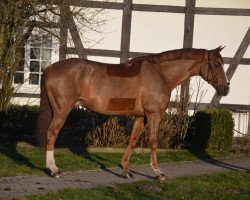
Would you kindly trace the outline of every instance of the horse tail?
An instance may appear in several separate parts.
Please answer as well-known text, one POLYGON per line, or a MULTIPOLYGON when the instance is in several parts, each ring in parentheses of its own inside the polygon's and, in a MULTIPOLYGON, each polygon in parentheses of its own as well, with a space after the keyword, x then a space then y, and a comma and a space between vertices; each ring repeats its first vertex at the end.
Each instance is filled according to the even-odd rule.
POLYGON ((47 131, 49 127, 50 123, 52 119, 52 110, 51 105, 48 98, 47 92, 45 86, 44 73, 41 78, 41 82, 40 86, 41 88, 40 105, 37 123, 37 135, 36 139, 37 141, 37 145, 41 148, 45 149, 46 148, 47 140, 47 131))

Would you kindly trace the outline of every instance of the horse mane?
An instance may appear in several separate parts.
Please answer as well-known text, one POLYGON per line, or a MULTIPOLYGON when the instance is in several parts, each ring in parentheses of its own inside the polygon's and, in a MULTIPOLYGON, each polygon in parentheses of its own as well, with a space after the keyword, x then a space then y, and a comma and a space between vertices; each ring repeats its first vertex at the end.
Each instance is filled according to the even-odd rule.
POLYGON ((187 59, 188 60, 199 60, 203 58, 204 58, 205 52, 208 50, 202 49, 185 48, 183 49, 178 49, 169 51, 161 52, 163 53, 153 54, 146 57, 147 61, 152 64, 159 64, 165 62, 171 62, 171 61, 187 59))

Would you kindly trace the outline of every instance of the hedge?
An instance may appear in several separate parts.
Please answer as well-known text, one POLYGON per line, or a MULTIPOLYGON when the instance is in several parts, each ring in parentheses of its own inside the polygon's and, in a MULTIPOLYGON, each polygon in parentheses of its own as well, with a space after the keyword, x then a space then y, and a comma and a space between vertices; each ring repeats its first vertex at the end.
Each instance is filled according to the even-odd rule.
MULTIPOLYGON (((119 119, 112 116, 107 116, 98 114, 85 109, 74 109, 69 115, 62 129, 60 131, 56 143, 57 146, 64 146, 80 144, 83 145, 93 145, 106 146, 106 143, 110 146, 119 147, 127 145, 129 135, 130 135, 132 120, 128 117, 119 117, 119 119), (123 138, 123 144, 117 145, 114 140, 119 140, 119 137, 123 138), (112 135, 107 133, 103 139, 102 135, 107 132, 107 128, 111 132, 116 133, 112 135), (116 125, 112 125, 109 121, 116 122, 116 125), (94 139, 100 141, 95 143, 94 139), (124 134, 127 136, 125 141, 124 134), (103 140, 110 141, 107 143, 103 140)), ((28 142, 32 144, 36 144, 36 125, 38 114, 39 106, 29 106, 11 105, 7 111, 0 112, 0 139, 2 140, 23 141, 28 142)))
POLYGON ((29 142, 34 143, 35 139, 35 137, 34 133, 36 129, 36 123, 38 114, 39 106, 29 106, 11 105, 7 111, 4 111, 0 112, 0 132, 1 138, 8 138, 12 140, 24 140, 29 142))
MULTIPOLYGON (((102 115, 83 109, 74 109, 69 115, 63 127, 60 131, 59 135, 56 141, 56 146, 65 146, 80 145, 106 147, 127 147, 133 124, 133 117, 119 116, 108 116, 102 115)), ((39 106, 29 106, 11 105, 7 112, 0 112, 0 139, 9 139, 13 141, 24 141, 35 144, 36 132, 36 123, 38 115, 39 106)), ((175 147, 182 141, 186 128, 187 124, 182 122, 189 120, 175 114, 165 113, 159 128, 158 139, 158 148, 164 148, 175 147)), ((148 147, 149 139, 149 133, 146 125, 145 129, 140 138, 137 146, 142 147, 148 147)))
MULTIPOLYGON (((204 151, 209 150, 224 151, 228 151, 232 144, 233 130, 234 124, 231 113, 227 110, 203 110, 197 112, 193 118, 169 113, 165 113, 159 128, 158 139, 158 147, 160 148, 179 147, 183 142, 187 130, 189 130, 189 141, 195 149, 204 151), (192 125, 190 129, 190 122, 193 121, 192 125)), ((126 147, 128 144, 133 122, 133 117, 109 116, 102 115, 83 109, 74 109, 68 117, 65 124, 61 130, 56 141, 56 146, 65 146, 80 145, 106 147, 126 147)), ((17 141, 24 141, 35 144, 36 128, 36 124, 39 107, 37 106, 28 106, 12 105, 7 112, 0 112, 0 139, 9 139, 17 141)), ((138 142, 138 147, 148 147, 149 137, 147 125, 138 142)))
POLYGON ((194 117, 193 130, 192 144, 195 149, 201 151, 212 151, 227 152, 230 150, 233 143, 233 135, 234 121, 232 117, 232 113, 228 110, 224 109, 219 110, 215 109, 204 109, 206 110, 201 110, 196 113, 194 117))

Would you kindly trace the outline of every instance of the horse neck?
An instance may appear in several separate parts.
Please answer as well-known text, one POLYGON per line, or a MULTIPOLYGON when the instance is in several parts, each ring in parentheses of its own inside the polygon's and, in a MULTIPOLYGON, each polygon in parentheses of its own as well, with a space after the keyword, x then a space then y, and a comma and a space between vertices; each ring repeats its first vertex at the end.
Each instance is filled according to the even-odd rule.
POLYGON ((179 85, 184 81, 193 76, 200 75, 201 68, 204 63, 204 61, 200 60, 189 60, 184 59, 180 60, 177 60, 169 62, 164 62, 160 64, 161 73, 163 77, 164 81, 170 89, 174 89, 175 87, 179 85))

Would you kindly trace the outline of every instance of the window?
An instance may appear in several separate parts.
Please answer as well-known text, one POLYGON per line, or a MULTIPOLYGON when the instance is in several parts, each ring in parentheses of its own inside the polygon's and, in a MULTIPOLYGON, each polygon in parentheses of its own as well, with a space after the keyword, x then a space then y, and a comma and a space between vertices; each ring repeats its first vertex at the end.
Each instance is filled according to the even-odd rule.
POLYGON ((52 43, 51 38, 46 37, 42 37, 42 38, 37 35, 33 35, 30 40, 29 43, 30 52, 29 59, 29 73, 30 71, 29 78, 29 84, 33 84, 38 85, 40 81, 40 76, 46 68, 47 67, 51 64, 52 47, 52 43))
POLYGON ((46 68, 51 64, 52 52, 52 38, 48 36, 46 36, 32 35, 29 40, 25 47, 22 51, 22 55, 23 59, 21 59, 18 70, 17 71, 14 78, 14 83, 18 84, 22 84, 27 80, 28 84, 33 85, 39 85, 41 75, 46 68))
POLYGON ((25 48, 24 46, 21 50, 21 58, 19 62, 19 65, 17 69, 16 73, 14 77, 14 83, 19 84, 23 84, 24 82, 24 70, 25 54, 25 48))

